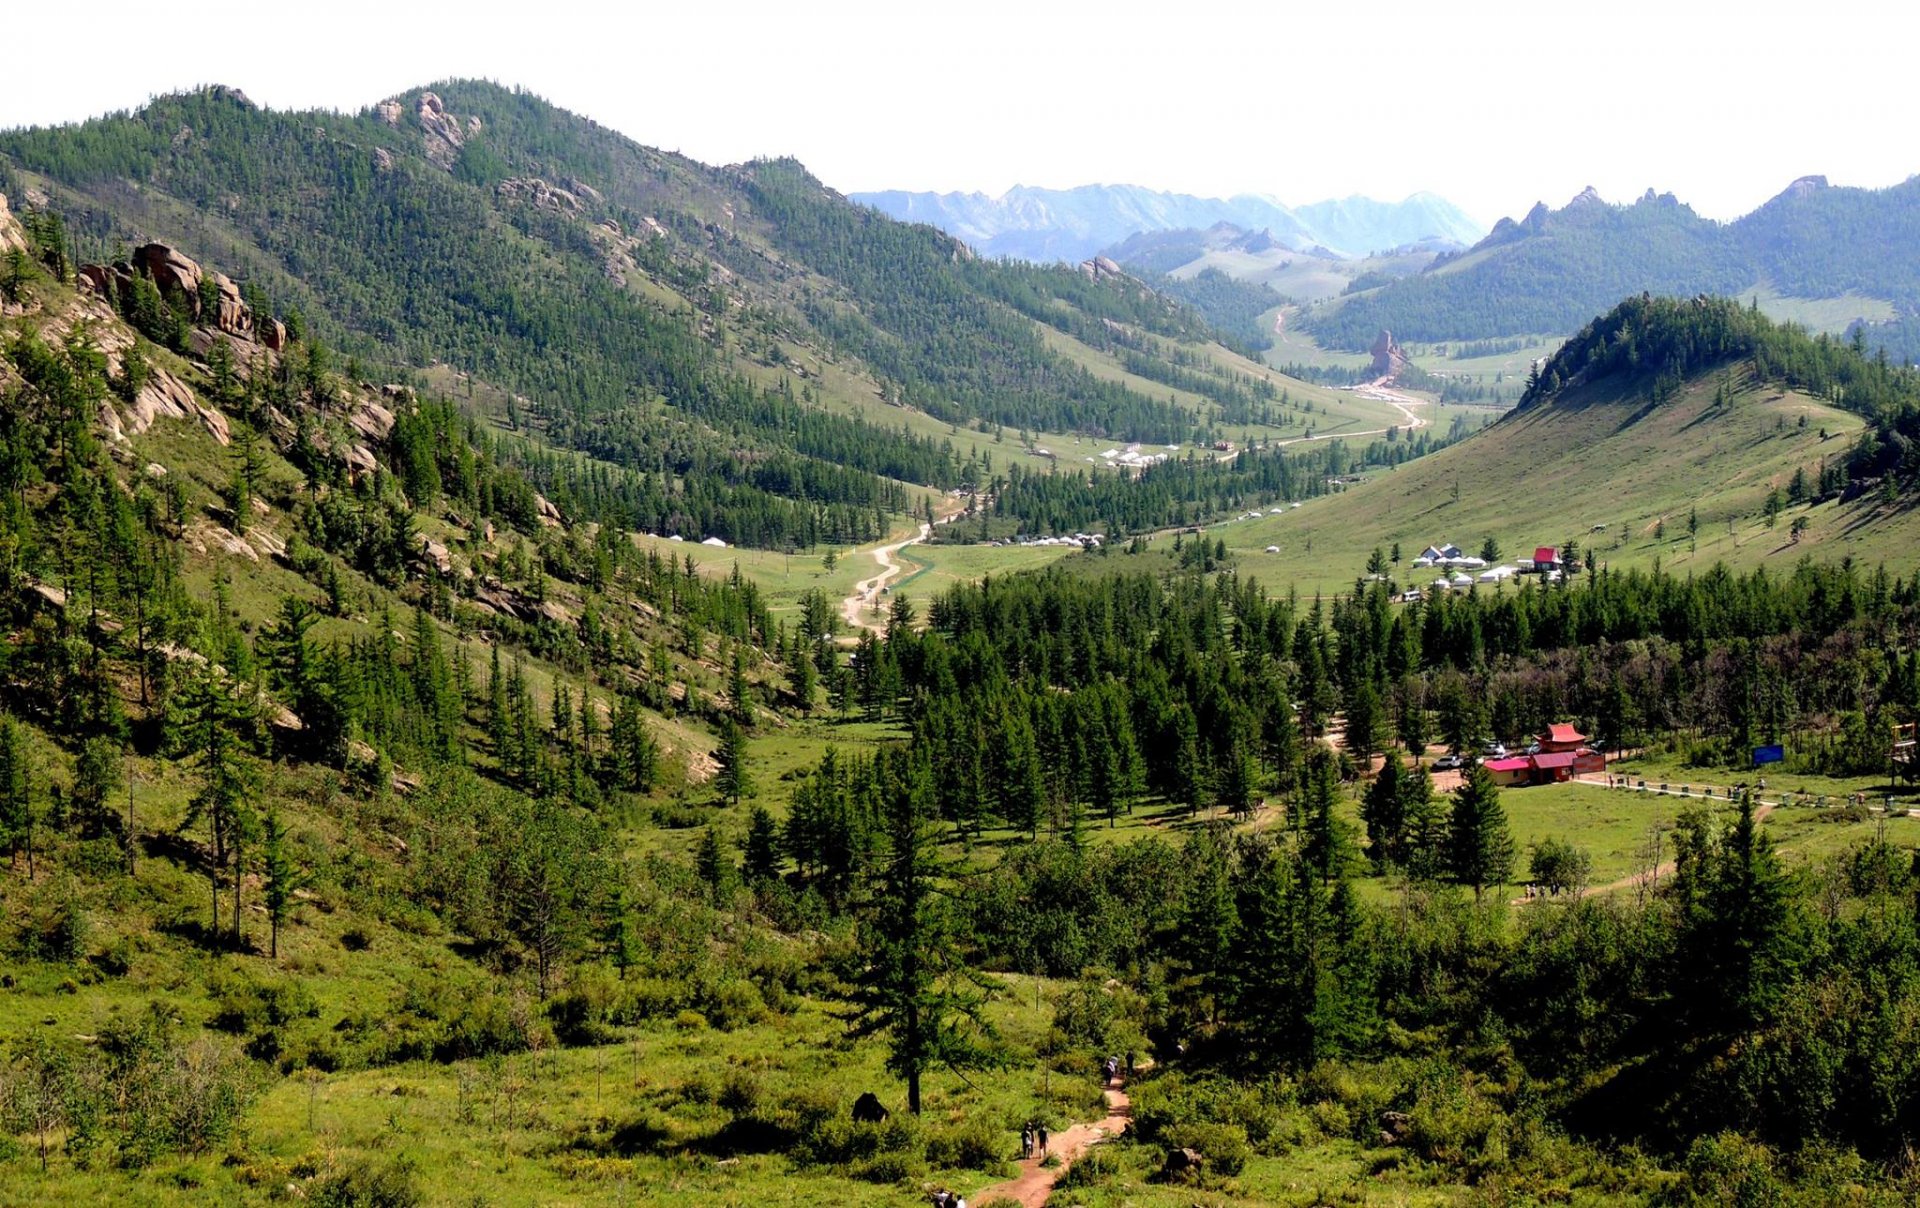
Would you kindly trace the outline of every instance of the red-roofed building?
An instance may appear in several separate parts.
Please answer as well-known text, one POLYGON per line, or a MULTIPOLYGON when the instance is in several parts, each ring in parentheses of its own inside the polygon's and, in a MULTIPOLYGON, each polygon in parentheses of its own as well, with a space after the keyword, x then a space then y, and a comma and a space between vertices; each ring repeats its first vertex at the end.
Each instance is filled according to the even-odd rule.
POLYGON ((1532 560, 1535 571, 1543 571, 1559 568, 1561 564, 1559 551, 1552 546, 1536 547, 1532 560))
POLYGON ((1544 752, 1530 757, 1534 769, 1536 782, 1544 783, 1570 780, 1578 755, 1572 751, 1544 752))
POLYGON ((1542 752, 1577 751, 1587 740, 1574 725, 1567 723, 1556 723, 1549 726, 1548 730, 1537 737, 1542 752))
POLYGON ((1532 757, 1522 755, 1512 757, 1483 761, 1482 766, 1490 775, 1496 785, 1509 787, 1531 783, 1534 777, 1534 765, 1532 757))
POLYGON ((1552 726, 1539 737, 1540 751, 1532 755, 1520 755, 1484 761, 1482 765, 1498 785, 1505 787, 1550 784, 1570 781, 1576 775, 1605 772, 1605 756, 1584 745, 1584 736, 1571 724, 1560 723, 1552 726))

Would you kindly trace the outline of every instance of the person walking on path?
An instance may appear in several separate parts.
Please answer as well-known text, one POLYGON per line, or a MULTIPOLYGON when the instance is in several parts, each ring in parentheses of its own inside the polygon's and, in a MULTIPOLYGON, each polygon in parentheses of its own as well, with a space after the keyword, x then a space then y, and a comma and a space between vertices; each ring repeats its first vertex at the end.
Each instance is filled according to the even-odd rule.
POLYGON ((1048 1157, 1049 1137, 1048 1129, 1043 1123, 1038 1126, 1036 1137, 1038 1155, 1043 1161, 1048 1157))

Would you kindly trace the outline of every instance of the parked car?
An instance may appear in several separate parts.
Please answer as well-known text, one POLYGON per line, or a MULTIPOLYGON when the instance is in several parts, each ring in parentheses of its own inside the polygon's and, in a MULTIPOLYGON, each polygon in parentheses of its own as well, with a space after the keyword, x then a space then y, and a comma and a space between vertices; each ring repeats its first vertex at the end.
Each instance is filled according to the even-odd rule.
POLYGON ((1536 741, 1528 744, 1524 752, 1529 756, 1541 754, 1541 744, 1536 741))
POLYGON ((1482 757, 1486 759, 1499 759, 1506 758, 1509 752, 1505 745, 1496 741, 1490 741, 1482 746, 1481 751, 1482 757))
POLYGON ((1437 759, 1432 766, 1433 770, 1440 771, 1458 770, 1464 766, 1464 758, 1458 754, 1446 754, 1437 759))

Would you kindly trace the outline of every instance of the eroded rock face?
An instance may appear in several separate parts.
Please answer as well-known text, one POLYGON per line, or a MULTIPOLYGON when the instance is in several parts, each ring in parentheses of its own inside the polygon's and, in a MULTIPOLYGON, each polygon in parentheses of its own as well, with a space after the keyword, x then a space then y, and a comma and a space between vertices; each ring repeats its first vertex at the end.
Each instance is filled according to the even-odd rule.
POLYGON ((83 264, 75 272, 80 285, 104 298, 111 298, 116 291, 123 291, 131 285, 133 273, 130 266, 123 261, 110 266, 95 264, 83 264))
POLYGON ((478 131, 477 122, 463 127, 460 119, 446 110, 442 101, 434 92, 422 93, 417 105, 416 114, 425 136, 427 157, 441 167, 452 167, 468 135, 478 131))
MULTIPOLYGON (((221 331, 244 338, 251 338, 253 331, 253 318, 251 310, 244 302, 237 284, 223 274, 216 272, 212 274, 217 288, 217 313, 211 317, 214 323, 221 331)), ((209 316, 202 316, 203 321, 209 316)))
POLYGON ((392 431, 395 421, 394 413, 379 404, 368 401, 357 406, 348 414, 348 424, 362 435, 373 440, 383 440, 392 431))
POLYGON ((1388 378, 1396 376, 1409 366, 1410 360, 1394 339, 1390 331, 1382 329, 1370 351, 1373 359, 1370 371, 1375 378, 1388 378))
POLYGON ((170 246, 158 243, 150 243, 137 248, 134 253, 134 264, 156 283, 163 296, 171 297, 176 290, 185 297, 190 312, 197 318, 199 313, 199 289, 202 273, 200 266, 194 261, 170 246))
POLYGON ((169 371, 157 366, 151 369, 146 385, 128 407, 129 427, 136 434, 145 432, 161 416, 179 419, 198 418, 211 436, 222 446, 228 445, 231 439, 228 421, 222 413, 199 402, 188 387, 169 371))
POLYGON ((572 191, 555 186, 540 177, 507 179, 499 184, 498 191, 502 199, 521 202, 556 213, 579 214, 584 209, 579 195, 572 191))
POLYGON ((131 430, 135 433, 143 433, 160 417, 184 419, 194 414, 197 404, 186 387, 168 371, 157 368, 151 372, 145 385, 130 405, 131 430))
POLYGON ((441 574, 451 574, 454 568, 450 553, 446 546, 424 534, 417 534, 420 560, 441 574))
POLYGON ((0 194, 0 253, 16 249, 25 251, 27 247, 25 236, 16 219, 11 215, 8 200, 4 194, 0 194))

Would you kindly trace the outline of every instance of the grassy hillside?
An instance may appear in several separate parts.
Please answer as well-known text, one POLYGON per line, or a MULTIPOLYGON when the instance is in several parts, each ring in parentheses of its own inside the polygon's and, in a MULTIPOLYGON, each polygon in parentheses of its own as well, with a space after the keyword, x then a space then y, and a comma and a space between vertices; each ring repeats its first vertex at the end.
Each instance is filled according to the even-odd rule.
MULTIPOLYGON (((1451 541, 1474 553, 1490 535, 1508 559, 1530 554, 1534 546, 1576 542, 1602 564, 1625 567, 1661 561, 1670 567, 1787 565, 1805 555, 1907 566, 1914 561, 1916 526, 1913 509, 1875 494, 1791 505, 1767 522, 1768 494, 1788 489, 1797 470, 1814 482, 1824 466, 1846 463, 1868 423, 1859 415, 1763 373, 1749 360, 1699 370, 1654 404, 1641 376, 1611 375, 1581 383, 1518 411, 1470 439, 1276 518, 1224 524, 1210 530, 1240 555, 1243 570, 1270 584, 1292 584, 1303 590, 1348 590, 1374 550, 1399 545, 1408 560, 1430 542, 1451 541)), ((1411 568, 1395 577, 1413 581, 1411 568)))

